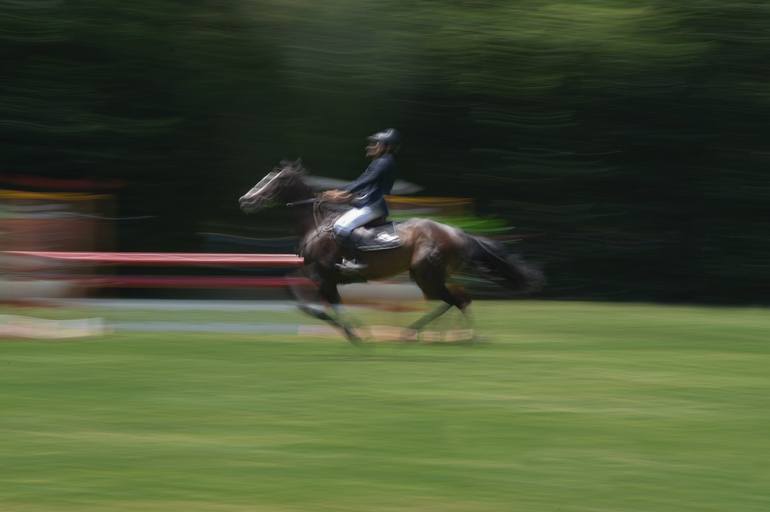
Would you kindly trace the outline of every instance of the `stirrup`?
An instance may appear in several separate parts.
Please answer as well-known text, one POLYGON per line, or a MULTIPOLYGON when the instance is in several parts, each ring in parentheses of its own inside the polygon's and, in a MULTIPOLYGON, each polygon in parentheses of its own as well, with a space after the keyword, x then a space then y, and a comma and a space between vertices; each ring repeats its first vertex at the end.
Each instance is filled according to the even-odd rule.
POLYGON ((338 270, 345 272, 349 271, 352 272, 359 272, 368 268, 368 265, 359 262, 355 260, 350 260, 344 257, 341 263, 336 263, 335 266, 338 270))
POLYGON ((336 263, 334 268, 338 271, 345 281, 350 282, 365 282, 368 280, 360 273, 368 267, 368 265, 360 263, 347 259, 343 259, 342 263, 336 263))

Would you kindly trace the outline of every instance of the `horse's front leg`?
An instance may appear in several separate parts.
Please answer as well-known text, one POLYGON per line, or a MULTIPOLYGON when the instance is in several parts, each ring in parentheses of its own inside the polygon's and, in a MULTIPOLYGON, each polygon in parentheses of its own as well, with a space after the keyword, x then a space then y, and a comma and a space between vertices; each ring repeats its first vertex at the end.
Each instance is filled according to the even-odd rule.
POLYGON ((317 304, 301 303, 298 306, 300 310, 308 314, 317 319, 325 321, 343 332, 348 340, 352 343, 356 344, 362 340, 354 333, 351 326, 344 322, 328 314, 323 307, 317 304))
POLYGON ((324 278, 322 273, 317 270, 316 265, 309 265, 302 268, 296 273, 294 277, 301 277, 310 282, 299 283, 294 282, 290 285, 290 289, 297 302, 300 310, 314 318, 321 320, 342 331, 348 340, 353 343, 360 341, 349 324, 343 320, 338 311, 333 315, 329 313, 323 302, 329 303, 335 311, 339 308, 340 298, 336 283, 324 278))
POLYGON ((334 321, 342 330, 349 342, 356 344, 361 341, 350 322, 345 319, 343 314, 340 294, 339 293, 337 282, 332 279, 326 279, 322 278, 319 288, 319 292, 322 298, 330 304, 335 313, 334 321))

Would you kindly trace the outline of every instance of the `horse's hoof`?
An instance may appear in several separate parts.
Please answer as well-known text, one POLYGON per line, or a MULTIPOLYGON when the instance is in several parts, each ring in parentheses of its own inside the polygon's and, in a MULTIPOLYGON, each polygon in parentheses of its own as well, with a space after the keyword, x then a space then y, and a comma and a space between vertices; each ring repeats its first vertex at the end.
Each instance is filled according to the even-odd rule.
POLYGON ((358 336, 350 329, 345 328, 347 329, 344 329, 344 333, 348 342, 354 345, 359 345, 361 344, 363 340, 358 336))
POLYGON ((403 329, 400 337, 402 341, 407 342, 419 342, 419 330, 410 328, 403 329))

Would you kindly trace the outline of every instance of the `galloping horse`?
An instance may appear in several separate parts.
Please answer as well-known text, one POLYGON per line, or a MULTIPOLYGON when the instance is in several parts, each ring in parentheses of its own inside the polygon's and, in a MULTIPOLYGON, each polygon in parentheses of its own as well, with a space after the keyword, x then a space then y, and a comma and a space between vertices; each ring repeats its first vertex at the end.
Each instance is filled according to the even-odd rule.
MULTIPOLYGON (((526 292, 538 289, 543 283, 543 274, 514 255, 507 255, 500 243, 467 234, 459 229, 426 219, 415 218, 396 224, 395 231, 401 241, 401 245, 391 249, 358 253, 357 258, 368 265, 361 275, 366 280, 380 279, 408 271, 427 299, 444 301, 441 305, 412 324, 410 328, 416 333, 454 306, 465 314, 471 300, 461 287, 446 284, 446 279, 454 272, 467 267, 517 292, 526 292)), ((299 160, 294 162, 284 161, 270 172, 239 200, 240 207, 247 215, 272 206, 283 205, 292 206, 297 216, 297 225, 300 237, 299 253, 304 259, 304 265, 298 273, 314 282, 319 297, 331 306, 331 311, 324 307, 310 302, 306 293, 295 287, 293 291, 303 311, 342 330, 350 342, 359 340, 349 323, 343 318, 338 308, 341 301, 337 285, 350 282, 334 267, 344 253, 335 240, 331 227, 342 212, 339 205, 315 198, 314 190, 303 180, 307 173, 299 160)))

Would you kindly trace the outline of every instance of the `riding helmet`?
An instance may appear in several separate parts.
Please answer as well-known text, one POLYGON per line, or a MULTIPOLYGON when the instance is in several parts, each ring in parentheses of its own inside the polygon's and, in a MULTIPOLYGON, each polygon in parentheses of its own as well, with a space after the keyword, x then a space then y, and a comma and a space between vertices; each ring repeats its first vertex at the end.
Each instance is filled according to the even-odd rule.
POLYGON ((369 140, 376 143, 382 143, 387 145, 396 146, 400 144, 401 140, 400 134, 397 130, 392 128, 388 128, 388 129, 375 133, 369 136, 368 139, 369 140))

